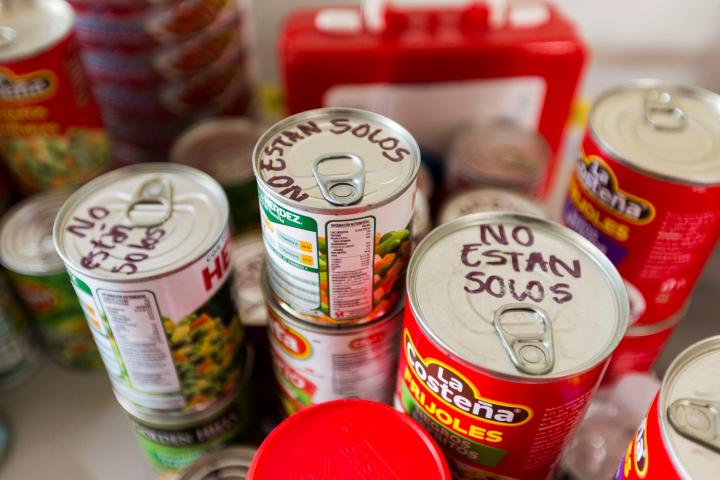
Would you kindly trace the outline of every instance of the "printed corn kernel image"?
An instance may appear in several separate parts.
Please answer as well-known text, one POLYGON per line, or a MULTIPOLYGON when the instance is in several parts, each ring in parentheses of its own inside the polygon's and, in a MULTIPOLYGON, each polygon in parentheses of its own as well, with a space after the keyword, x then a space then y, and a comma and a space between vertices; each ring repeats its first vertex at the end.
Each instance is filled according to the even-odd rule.
POLYGON ((239 379, 241 369, 237 365, 237 359, 240 354, 243 332, 239 316, 235 315, 228 325, 224 325, 221 317, 201 312, 186 316, 176 323, 164 317, 163 323, 181 384, 181 390, 187 401, 186 409, 203 404, 210 403, 215 399, 231 392, 239 379))

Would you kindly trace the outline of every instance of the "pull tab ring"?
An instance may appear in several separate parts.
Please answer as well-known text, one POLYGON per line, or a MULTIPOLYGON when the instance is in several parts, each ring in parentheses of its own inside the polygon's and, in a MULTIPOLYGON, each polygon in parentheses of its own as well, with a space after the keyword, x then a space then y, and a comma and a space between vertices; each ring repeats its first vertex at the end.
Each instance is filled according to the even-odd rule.
POLYGON ((540 375, 548 373, 553 370, 555 361, 552 330, 552 326, 548 316, 544 310, 536 306, 519 303, 504 305, 494 312, 493 325, 512 363, 519 371, 532 375, 540 375))
POLYGON ((133 196, 125 211, 125 220, 133 227, 149 228, 161 225, 167 221, 172 215, 173 209, 173 197, 172 186, 169 181, 156 177, 143 182, 133 196), (164 209, 160 217, 143 219, 133 217, 133 211, 137 209, 139 213, 144 205, 161 205, 164 209))
POLYGON ((686 116, 684 110, 673 103, 671 93, 664 91, 652 90, 645 96, 645 119, 652 127, 658 130, 671 131, 679 131, 685 129, 686 125, 686 116))
POLYGON ((315 159, 312 166, 312 172, 319 186, 321 193, 326 201, 334 205, 341 206, 347 206, 358 202, 362 199, 364 194, 365 172, 364 163, 362 159, 356 155, 349 153, 332 153, 321 156, 315 159), (347 161, 350 160, 356 168, 354 172, 347 174, 323 175, 319 170, 320 164, 328 162, 347 161))
POLYGON ((705 400, 684 398, 674 401, 668 409, 667 414, 671 425, 681 435, 693 441, 720 453, 720 403, 705 400))

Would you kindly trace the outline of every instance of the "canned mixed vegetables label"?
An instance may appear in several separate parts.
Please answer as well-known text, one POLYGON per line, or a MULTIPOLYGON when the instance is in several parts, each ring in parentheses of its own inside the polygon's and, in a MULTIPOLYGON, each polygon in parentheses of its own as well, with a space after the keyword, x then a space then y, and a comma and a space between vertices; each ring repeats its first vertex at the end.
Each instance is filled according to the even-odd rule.
POLYGON ((24 313, 15 300, 6 282, 2 273, 0 273, 0 390, 16 385, 30 375, 39 355, 38 349, 33 340, 29 323, 25 317, 24 313))
POLYGON ((621 460, 616 476, 617 480, 628 479, 708 479, 716 477, 720 467, 720 382, 717 373, 717 367, 720 362, 720 336, 706 339, 691 346, 678 356, 668 370, 659 391, 646 416, 628 447, 625 458, 621 460))
POLYGON ((474 213, 489 212, 503 212, 533 215, 543 218, 548 218, 548 213, 535 202, 529 198, 508 190, 484 188, 459 192, 448 199, 441 206, 438 218, 439 224, 444 224, 463 216, 474 213))
POLYGON ((419 246, 410 263, 408 274, 408 302, 402 339, 396 400, 401 408, 428 429, 442 447, 457 478, 547 478, 576 423, 580 421, 614 348, 621 339, 627 324, 627 299, 620 278, 608 260, 586 240, 562 226, 536 217, 497 213, 469 215, 435 229, 419 246))
POLYGON ((88 86, 72 31, 73 15, 69 6, 62 0, 48 0, 32 2, 10 2, 3 10, 0 28, 0 153, 24 191, 28 192, 60 186, 77 186, 109 168, 110 156, 109 143, 102 127, 101 118, 88 86))
POLYGON ((240 375, 243 329, 232 296, 231 267, 227 201, 219 185, 206 174, 191 168, 173 164, 144 164, 120 169, 100 177, 77 191, 63 206, 54 225, 54 243, 66 266, 117 394, 142 407, 164 410, 183 409, 201 409, 232 391, 240 375))
POLYGON ((342 398, 361 398, 390 404, 394 383, 392 374, 397 362, 399 333, 402 320, 402 304, 398 305, 395 311, 385 317, 367 324, 338 327, 315 325, 289 315, 283 311, 270 292, 265 275, 265 290, 268 301, 268 325, 275 375, 280 388, 281 401, 288 416, 314 404, 342 398))
POLYGON ((223 188, 229 200, 231 221, 234 233, 258 228, 258 200, 257 189, 252 167, 252 150, 259 137, 259 129, 251 120, 243 118, 222 118, 203 121, 186 131, 173 146, 171 153, 171 161, 178 163, 188 165, 204 171, 217 180, 223 188))
POLYGON ((0 261, 7 270, 13 286, 34 318, 37 329, 52 358, 67 367, 86 368, 100 367, 101 362, 94 340, 67 273, 52 244, 52 224, 59 210, 70 195, 67 191, 52 191, 29 197, 6 214, 0 227, 0 261))
POLYGON ((589 124, 569 187, 563 214, 563 222, 590 240, 603 251, 617 267, 627 285, 631 303, 631 321, 642 323, 660 322, 678 313, 686 301, 720 233, 720 132, 720 96, 702 89, 680 86, 656 80, 638 81, 610 90, 597 100, 590 114, 589 124))
POLYGON ((378 318, 392 310, 403 294, 404 275, 411 248, 411 226, 416 177, 420 162, 417 144, 407 131, 397 124, 379 115, 355 109, 318 109, 286 118, 268 130, 255 147, 253 165, 257 177, 264 239, 268 255, 269 276, 272 289, 290 311, 320 322, 360 322, 378 318))
POLYGON ((230 396, 213 404, 203 411, 195 414, 187 414, 169 415, 165 412, 149 412, 138 411, 125 402, 121 402, 122 407, 130 407, 128 412, 131 428, 141 448, 155 470, 162 479, 176 479, 180 473, 206 454, 242 440, 249 433, 253 423, 254 413, 248 383, 253 362, 252 351, 248 351, 247 367, 239 386, 230 396))

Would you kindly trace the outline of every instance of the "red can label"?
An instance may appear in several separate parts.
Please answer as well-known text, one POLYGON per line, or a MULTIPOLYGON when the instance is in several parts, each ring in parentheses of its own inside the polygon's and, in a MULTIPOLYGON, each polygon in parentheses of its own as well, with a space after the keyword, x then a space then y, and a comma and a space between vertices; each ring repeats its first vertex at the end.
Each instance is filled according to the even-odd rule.
POLYGON ((635 479, 654 479, 673 480, 681 478, 671 460, 667 449, 663 441, 659 423, 658 406, 658 396, 656 396, 647 416, 643 421, 635 435, 628 446, 625 457, 620 463, 616 476, 616 480, 635 479))
POLYGON ((663 321, 680 310, 687 299, 720 233, 720 186, 701 186, 672 182, 651 177, 618 161, 598 145, 588 131, 585 136, 574 174, 571 178, 563 213, 563 223, 586 237, 608 256, 624 279, 630 299, 631 309, 631 322, 647 324, 663 321))
POLYGON ((73 35, 69 36, 45 52, 35 56, 0 66, 0 153, 26 193, 53 187, 78 186, 109 168, 110 150, 107 138, 103 129, 98 109, 91 96, 73 35))
POLYGON ((421 330, 409 307, 406 307, 396 398, 402 409, 429 431, 444 451, 456 479, 517 478, 547 478, 576 423, 580 420, 588 404, 607 362, 602 362, 585 373, 541 384, 517 382, 500 379, 470 368, 455 361, 433 344, 421 330))

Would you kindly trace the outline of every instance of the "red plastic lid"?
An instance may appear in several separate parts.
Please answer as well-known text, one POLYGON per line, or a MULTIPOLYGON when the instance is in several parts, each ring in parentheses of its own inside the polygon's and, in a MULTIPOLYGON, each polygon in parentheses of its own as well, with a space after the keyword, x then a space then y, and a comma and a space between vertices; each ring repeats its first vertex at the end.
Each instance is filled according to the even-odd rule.
POLYGON ((451 475, 446 462, 439 448, 427 433, 408 417, 385 405, 365 400, 337 400, 318 405, 302 411, 283 421, 266 439, 259 448, 251 466, 248 476, 248 480, 308 479, 312 478, 352 480, 399 480, 404 479, 451 480, 451 475))

